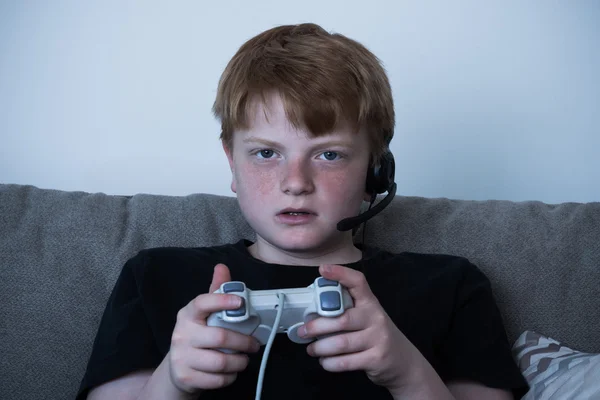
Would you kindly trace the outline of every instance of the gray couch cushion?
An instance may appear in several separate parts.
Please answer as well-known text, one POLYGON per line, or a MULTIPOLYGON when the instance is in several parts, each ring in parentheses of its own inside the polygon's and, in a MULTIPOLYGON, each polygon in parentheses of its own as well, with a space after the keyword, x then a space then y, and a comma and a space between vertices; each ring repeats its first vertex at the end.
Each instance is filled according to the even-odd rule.
MULTIPOLYGON (((0 302, 0 399, 72 399, 84 370, 97 326, 107 298, 124 262, 142 248, 160 246, 208 246, 254 236, 242 216, 234 198, 202 194, 179 197, 140 194, 130 197, 39 189, 31 186, 0 185, 0 302)), ((398 196, 386 210, 367 224, 367 243, 395 251, 439 252, 466 256, 480 266, 493 282, 511 341, 527 328, 552 337, 577 350, 600 352, 600 203, 549 205, 537 202, 516 203, 503 201, 476 202, 418 198, 398 196)))

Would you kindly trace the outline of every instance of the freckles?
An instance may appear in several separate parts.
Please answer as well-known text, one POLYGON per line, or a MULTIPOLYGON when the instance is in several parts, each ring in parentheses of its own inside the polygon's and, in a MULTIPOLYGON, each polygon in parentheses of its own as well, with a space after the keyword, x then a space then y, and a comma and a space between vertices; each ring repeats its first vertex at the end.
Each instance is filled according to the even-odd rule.
POLYGON ((322 182, 322 186, 329 194, 337 194, 352 195, 358 192, 362 193, 364 190, 364 184, 359 182, 360 174, 350 174, 346 171, 335 171, 324 174, 322 182))
POLYGON ((256 175, 258 180, 257 189, 262 194, 266 194, 270 192, 275 188, 274 176, 275 175, 271 172, 262 171, 256 175))
POLYGON ((275 188, 274 175, 273 171, 267 171, 258 169, 251 175, 253 175, 256 191, 261 194, 264 195, 269 193, 275 188))
POLYGON ((238 178, 238 187, 242 185, 245 189, 245 192, 251 195, 264 195, 272 192, 275 187, 275 172, 272 170, 268 170, 261 168, 257 168, 250 166, 246 166, 242 171, 238 178))

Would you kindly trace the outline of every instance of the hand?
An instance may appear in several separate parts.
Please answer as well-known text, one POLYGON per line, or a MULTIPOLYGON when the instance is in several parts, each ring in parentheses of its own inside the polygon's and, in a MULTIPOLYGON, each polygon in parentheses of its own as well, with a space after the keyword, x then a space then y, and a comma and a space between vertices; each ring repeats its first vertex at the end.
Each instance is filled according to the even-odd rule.
POLYGON ((169 369, 171 381, 176 388, 185 393, 196 394, 205 389, 214 389, 224 387, 233 383, 237 377, 237 373, 243 371, 247 366, 249 360, 247 354, 226 354, 215 349, 223 348, 245 353, 257 352, 261 346, 255 338, 223 328, 207 326, 206 320, 211 313, 226 310, 236 309, 241 306, 241 297, 231 294, 218 294, 212 293, 220 288, 221 284, 231 280, 230 272, 224 264, 218 264, 215 268, 209 292, 198 296, 178 312, 176 324, 172 335, 171 346, 169 353, 169 369))
MULTIPOLYGON (((378 385, 386 387, 391 392, 397 391, 409 383, 411 376, 411 365, 420 358, 425 359, 416 348, 395 325, 384 310, 370 288, 362 273, 339 265, 322 265, 319 271, 324 278, 339 281, 341 285, 347 288, 354 301, 354 307, 349 309, 341 316, 333 318, 320 317, 304 325, 307 337, 315 337, 333 333, 339 333, 316 341, 307 346, 308 355, 319 358, 320 363, 326 371, 334 372, 364 370, 371 381, 378 385)), ((304 334, 301 327, 299 334, 304 334)))

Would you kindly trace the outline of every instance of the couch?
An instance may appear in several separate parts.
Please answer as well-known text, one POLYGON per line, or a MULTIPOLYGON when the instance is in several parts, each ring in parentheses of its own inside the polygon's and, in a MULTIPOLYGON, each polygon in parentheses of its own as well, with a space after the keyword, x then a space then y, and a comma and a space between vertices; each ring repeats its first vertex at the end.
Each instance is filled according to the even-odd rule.
MULTIPOLYGON (((85 368, 97 327, 107 299, 125 261, 142 249, 157 246, 210 246, 244 238, 253 239, 253 233, 242 217, 235 198, 208 194, 194 194, 183 197, 141 194, 126 196, 43 189, 28 185, 0 184, 0 400, 73 399, 85 368)), ((600 203, 545 204, 541 202, 474 201, 397 196, 390 206, 367 223, 366 242, 389 250, 452 254, 467 257, 481 268, 490 279, 512 344, 525 330, 538 332, 581 352, 600 353, 600 203)), ((360 229, 355 239, 362 240, 360 229)))

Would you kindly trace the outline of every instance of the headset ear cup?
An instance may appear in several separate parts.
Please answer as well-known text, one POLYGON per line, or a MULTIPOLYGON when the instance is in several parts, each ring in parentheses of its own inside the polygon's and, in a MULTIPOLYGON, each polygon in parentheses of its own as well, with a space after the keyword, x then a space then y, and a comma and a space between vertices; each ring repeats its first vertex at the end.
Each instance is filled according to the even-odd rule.
POLYGON ((370 195, 372 196, 377 193, 376 189, 377 185, 376 179, 377 180, 376 174, 377 176, 377 170, 380 168, 377 166, 371 166, 370 168, 369 166, 367 173, 366 188, 366 192, 370 195))
POLYGON ((379 180, 381 185, 380 190, 381 188, 381 193, 388 191, 395 181, 395 161, 392 153, 388 151, 383 155, 381 163, 381 168, 379 172, 380 176, 379 180))
POLYGON ((389 189, 394 182, 395 176, 395 162, 392 153, 388 151, 380 159, 378 165, 368 168, 366 189, 368 194, 374 195, 384 193, 389 189))

